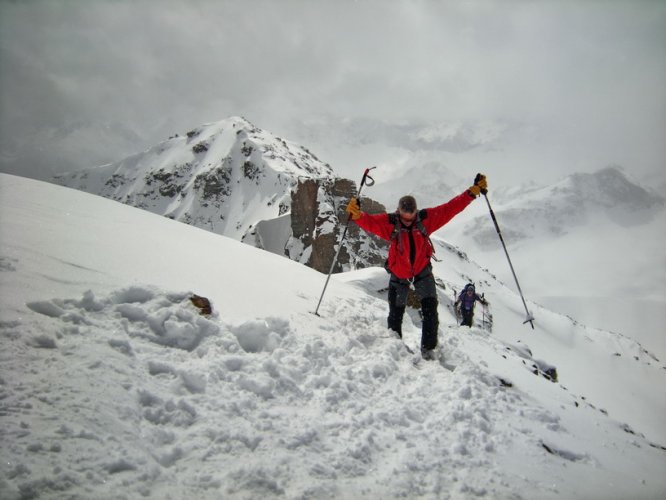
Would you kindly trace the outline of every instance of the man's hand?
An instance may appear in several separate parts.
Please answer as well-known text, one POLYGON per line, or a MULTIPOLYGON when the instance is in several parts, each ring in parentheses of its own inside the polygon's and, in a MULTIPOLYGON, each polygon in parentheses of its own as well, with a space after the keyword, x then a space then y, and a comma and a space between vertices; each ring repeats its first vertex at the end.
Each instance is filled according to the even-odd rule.
POLYGON ((479 196, 480 193, 487 194, 487 184, 486 177, 480 173, 475 177, 474 184, 467 190, 475 197, 479 196))
POLYGON ((346 212, 351 216, 352 220, 357 220, 361 217, 362 213, 357 198, 352 198, 348 204, 346 208, 346 212))

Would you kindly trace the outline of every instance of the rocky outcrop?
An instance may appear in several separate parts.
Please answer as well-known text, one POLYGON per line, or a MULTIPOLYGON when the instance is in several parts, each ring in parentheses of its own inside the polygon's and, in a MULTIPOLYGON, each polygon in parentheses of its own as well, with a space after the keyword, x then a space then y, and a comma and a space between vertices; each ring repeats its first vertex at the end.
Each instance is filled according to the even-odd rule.
POLYGON ((299 181, 295 189, 291 194, 291 220, 292 236, 301 241, 304 247, 308 247, 312 244, 318 212, 318 199, 319 185, 315 179, 308 179, 303 181, 299 181))
MULTIPOLYGON (((356 184, 348 179, 337 178, 333 180, 318 180, 310 179, 299 181, 291 195, 291 218, 292 240, 286 251, 287 256, 321 272, 328 273, 338 248, 339 243, 346 226, 347 232, 335 266, 334 272, 383 264, 387 249, 387 242, 359 230, 358 226, 351 222, 347 225, 348 216, 345 209, 349 199, 357 194, 356 184)), ((368 198, 363 198, 363 209, 369 213, 385 212, 384 206, 368 198)))

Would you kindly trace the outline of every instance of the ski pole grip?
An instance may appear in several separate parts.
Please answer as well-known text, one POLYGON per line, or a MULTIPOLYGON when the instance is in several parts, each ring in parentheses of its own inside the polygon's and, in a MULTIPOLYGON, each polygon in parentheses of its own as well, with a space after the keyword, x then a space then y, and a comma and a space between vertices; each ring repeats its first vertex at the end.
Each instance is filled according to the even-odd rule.
MULTIPOLYGON (((482 176, 482 174, 478 173, 477 174, 475 178, 474 182, 475 186, 481 178, 482 176)), ((486 190, 488 189, 481 189, 481 193, 484 195, 486 195, 488 191, 486 190)))
POLYGON ((376 166, 374 167, 366 168, 362 178, 361 185, 362 186, 367 184, 369 186, 373 186, 375 183, 374 179, 369 175, 370 170, 371 170, 377 167, 376 166))

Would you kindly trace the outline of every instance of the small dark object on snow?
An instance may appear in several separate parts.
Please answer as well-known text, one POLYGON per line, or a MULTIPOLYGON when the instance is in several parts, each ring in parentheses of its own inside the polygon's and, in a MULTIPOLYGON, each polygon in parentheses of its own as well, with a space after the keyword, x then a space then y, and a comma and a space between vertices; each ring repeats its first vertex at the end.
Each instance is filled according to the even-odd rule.
POLYGON ((513 387, 513 383, 507 380, 500 377, 498 377, 499 379, 500 384, 502 387, 506 387, 510 388, 513 387))
POLYGON ((201 314, 207 316, 212 314, 212 307, 209 299, 194 294, 190 299, 193 305, 198 308, 201 314))
POLYGON ((558 382, 558 375, 557 371, 555 367, 549 367, 547 368, 542 368, 541 374, 547 379, 554 383, 558 382))
POLYGON ((544 443, 541 443, 541 445, 547 452, 551 454, 555 454, 555 452, 549 446, 544 443))

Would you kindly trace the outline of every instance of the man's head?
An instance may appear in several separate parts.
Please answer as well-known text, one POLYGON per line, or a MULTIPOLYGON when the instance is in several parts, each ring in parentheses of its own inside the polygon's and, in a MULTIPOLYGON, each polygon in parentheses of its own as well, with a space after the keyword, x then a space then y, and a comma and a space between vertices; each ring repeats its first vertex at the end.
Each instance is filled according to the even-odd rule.
POLYGON ((410 195, 407 195, 400 198, 398 205, 398 213, 403 224, 410 226, 416 218, 417 205, 414 197, 410 195))

